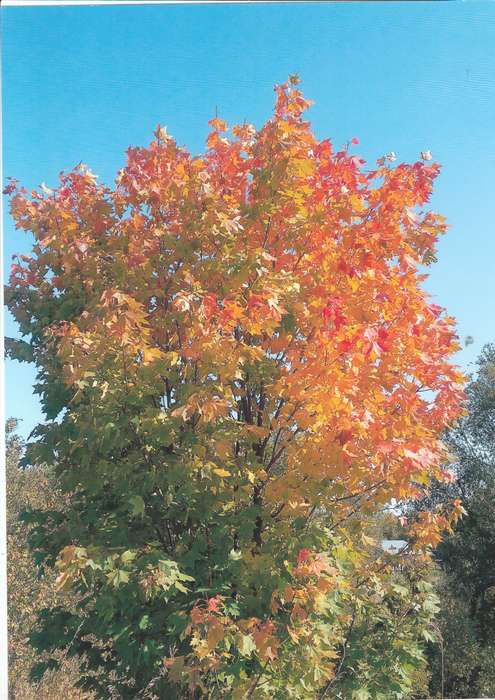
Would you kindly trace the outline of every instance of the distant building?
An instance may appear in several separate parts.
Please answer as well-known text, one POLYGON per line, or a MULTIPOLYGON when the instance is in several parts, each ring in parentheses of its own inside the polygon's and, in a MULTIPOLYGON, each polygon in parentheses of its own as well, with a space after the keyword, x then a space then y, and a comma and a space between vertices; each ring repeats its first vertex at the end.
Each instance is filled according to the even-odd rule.
POLYGON ((407 546, 408 542, 404 540, 381 540, 381 547, 384 552, 391 554, 398 554, 402 552, 407 546))

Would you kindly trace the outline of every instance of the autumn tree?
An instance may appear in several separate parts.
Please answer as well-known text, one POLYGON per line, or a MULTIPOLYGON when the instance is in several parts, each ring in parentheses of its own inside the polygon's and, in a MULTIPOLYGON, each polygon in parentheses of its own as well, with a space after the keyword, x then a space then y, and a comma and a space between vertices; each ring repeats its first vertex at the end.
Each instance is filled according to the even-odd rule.
MULTIPOLYGON (((366 533, 366 517, 395 499, 410 499, 431 477, 442 478, 446 451, 438 436, 458 416, 462 377, 449 358, 458 348, 452 320, 422 291, 419 265, 432 261, 436 240, 447 228, 443 218, 425 209, 440 166, 429 161, 392 165, 393 157, 381 158, 370 171, 352 150, 358 139, 340 150, 314 136, 303 114, 309 105, 292 79, 277 88, 274 114, 259 131, 247 123, 228 129, 220 118, 212 119, 205 154, 193 157, 159 126, 148 148, 131 148, 113 189, 101 184, 85 165, 61 176, 58 188, 27 192, 13 180, 7 187, 16 226, 35 235, 32 255, 20 257, 13 266, 7 301, 27 340, 12 342, 11 356, 32 360, 38 368, 38 390, 49 423, 38 426, 26 460, 52 465, 71 507, 30 512, 31 544, 41 567, 57 569, 59 589, 78 593, 77 610, 60 605, 44 611, 31 640, 37 649, 53 650, 70 642, 70 653, 82 656, 82 684, 104 697, 318 698, 402 698, 422 657, 419 639, 436 607, 427 584, 415 574, 393 590, 388 557, 374 554, 366 533)), ((419 559, 450 522, 445 511, 420 516, 410 533, 419 559)))

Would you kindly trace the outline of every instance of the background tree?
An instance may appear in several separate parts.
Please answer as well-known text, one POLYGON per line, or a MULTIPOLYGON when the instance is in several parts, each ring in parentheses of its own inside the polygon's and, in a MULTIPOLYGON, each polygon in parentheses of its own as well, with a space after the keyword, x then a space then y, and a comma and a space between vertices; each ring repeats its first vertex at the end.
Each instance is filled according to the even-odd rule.
MULTIPOLYGON (((113 691, 120 697, 286 697, 401 698, 422 658, 418 640, 435 610, 429 587, 412 575, 408 585, 394 590, 388 560, 374 554, 366 539, 365 517, 393 499, 410 498, 433 476, 441 479, 446 452, 438 436, 458 415, 462 377, 448 359, 458 347, 452 321, 423 292, 417 265, 433 260, 436 238, 446 229, 443 218, 425 210, 439 166, 434 163, 397 164, 383 157, 370 172, 349 147, 335 151, 329 140, 316 140, 303 116, 307 106, 294 77, 278 88, 274 116, 258 131, 248 124, 233 127, 229 138, 225 122, 213 118, 205 154, 193 158, 159 126, 149 148, 132 148, 112 190, 100 184, 85 165, 62 177, 58 189, 27 192, 12 181, 7 188, 16 225, 34 234, 33 255, 21 257, 12 269, 7 303, 29 341, 12 342, 11 354, 36 362, 43 405, 50 423, 38 428, 25 460, 52 464, 69 504, 67 510, 35 510, 30 514, 31 540, 39 565, 58 570, 57 588, 78 593, 76 611, 61 605, 43 613, 32 641, 37 649, 52 650, 70 643, 70 653, 82 656, 83 686, 106 698, 113 691)), ((422 516, 413 527, 418 556, 449 526, 446 511, 422 516)))
MULTIPOLYGON (((455 479, 449 483, 435 484, 423 506, 431 508, 456 498, 461 498, 466 514, 437 548, 435 555, 442 572, 439 585, 440 598, 442 602, 439 625, 444 639, 444 697, 489 697, 495 695, 495 528, 494 513, 495 493, 495 346, 489 344, 483 350, 478 361, 478 372, 467 388, 467 413, 447 435, 446 440, 455 457, 453 468, 455 479)), ((433 670, 431 691, 435 694, 441 690, 441 667, 440 648, 431 648, 431 662, 433 670)))
POLYGON ((19 462, 23 449, 23 442, 16 433, 17 421, 11 418, 6 423, 7 518, 8 558, 8 592, 9 694, 10 700, 52 700, 64 696, 76 699, 90 696, 74 689, 74 684, 78 678, 78 666, 76 660, 64 658, 63 652, 58 656, 59 669, 46 674, 42 681, 34 686, 29 681, 31 667, 38 659, 28 640, 29 632, 40 610, 56 602, 53 584, 53 576, 46 579, 39 579, 26 539, 27 528, 19 519, 22 512, 27 508, 46 508, 59 505, 53 480, 45 469, 38 467, 27 470, 19 469, 19 462))

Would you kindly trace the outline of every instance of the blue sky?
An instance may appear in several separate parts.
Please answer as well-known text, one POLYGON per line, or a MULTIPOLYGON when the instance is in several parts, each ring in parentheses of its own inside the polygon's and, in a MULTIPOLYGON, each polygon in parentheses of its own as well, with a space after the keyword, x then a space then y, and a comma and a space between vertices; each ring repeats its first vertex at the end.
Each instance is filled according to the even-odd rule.
MULTIPOLYGON (((202 151, 208 120, 216 112, 230 122, 250 121, 259 127, 270 115, 273 102, 273 84, 296 72, 302 77, 304 94, 316 102, 308 114, 317 137, 330 137, 339 146, 355 135, 361 140, 357 151, 370 162, 392 149, 400 160, 417 160, 420 151, 429 148, 443 167, 431 205, 446 216, 452 228, 440 244, 439 258, 425 287, 457 318, 460 338, 472 335, 475 342, 458 354, 457 362, 468 371, 484 343, 495 340, 493 305, 495 286, 495 3, 387 3, 299 4, 9 8, 1 10, 3 42, 3 170, 30 188, 42 183, 56 184, 58 173, 84 161, 105 181, 111 183, 129 145, 147 144, 158 121, 181 143, 194 152, 202 151)), ((6 362, 6 414, 22 418, 22 433, 26 436, 42 416, 32 389, 34 370, 25 364, 6 362)), ((30 246, 28 235, 14 230, 6 210, 4 214, 4 255, 7 269, 13 252, 26 252, 30 246)), ((6 316, 6 335, 16 334, 14 323, 6 316)))

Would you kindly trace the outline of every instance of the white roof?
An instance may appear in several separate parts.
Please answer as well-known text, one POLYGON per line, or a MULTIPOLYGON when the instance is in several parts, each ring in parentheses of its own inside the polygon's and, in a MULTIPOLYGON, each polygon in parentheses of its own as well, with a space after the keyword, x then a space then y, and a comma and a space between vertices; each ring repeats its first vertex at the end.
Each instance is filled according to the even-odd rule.
POLYGON ((404 540, 381 540, 381 546, 384 551, 391 554, 395 554, 401 552, 408 544, 408 542, 404 540))

